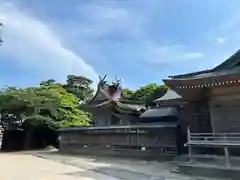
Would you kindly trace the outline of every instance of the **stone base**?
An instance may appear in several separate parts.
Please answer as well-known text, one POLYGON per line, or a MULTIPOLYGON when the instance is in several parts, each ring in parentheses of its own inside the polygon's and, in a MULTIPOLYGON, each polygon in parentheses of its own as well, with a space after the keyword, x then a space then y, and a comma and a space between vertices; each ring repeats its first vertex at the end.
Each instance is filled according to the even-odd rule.
POLYGON ((228 168, 212 166, 200 165, 194 164, 196 165, 188 164, 182 164, 178 166, 178 172, 181 173, 189 175, 200 176, 214 178, 220 178, 218 179, 224 178, 234 180, 238 180, 240 176, 240 167, 239 169, 233 168, 228 168))
POLYGON ((234 180, 238 180, 240 176, 240 158, 238 157, 231 157, 230 161, 231 165, 227 167, 225 162, 224 157, 220 156, 209 155, 205 156, 206 155, 195 156, 190 162, 185 155, 185 157, 178 158, 178 161, 174 161, 177 166, 178 173, 181 173, 190 175, 207 177, 216 178, 220 178, 218 179, 224 178, 234 180))
POLYGON ((148 150, 138 150, 120 149, 102 148, 98 147, 100 148, 95 147, 93 148, 89 147, 83 148, 66 148, 68 147, 61 148, 60 146, 59 151, 61 153, 80 154, 93 155, 110 156, 119 157, 136 158, 140 159, 157 160, 164 160, 168 161, 173 159, 175 156, 175 154, 168 153, 164 153, 148 150))

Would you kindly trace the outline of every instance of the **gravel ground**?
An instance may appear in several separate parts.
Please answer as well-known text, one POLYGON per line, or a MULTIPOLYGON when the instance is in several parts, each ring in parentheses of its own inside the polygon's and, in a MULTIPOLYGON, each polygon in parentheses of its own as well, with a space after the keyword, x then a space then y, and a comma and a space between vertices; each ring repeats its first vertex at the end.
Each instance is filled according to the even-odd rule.
MULTIPOLYGON (((166 162, 147 161, 143 160, 129 159, 106 157, 83 156, 77 155, 63 155, 56 152, 31 152, 32 155, 40 157, 46 159, 65 164, 74 166, 85 170, 85 172, 94 172, 98 174, 107 175, 108 179, 112 178, 120 180, 217 180, 210 178, 197 177, 182 175, 176 173, 172 173, 169 171, 173 168, 170 163, 166 162)), ((78 177, 82 176, 82 172, 75 172, 67 175, 78 177)))

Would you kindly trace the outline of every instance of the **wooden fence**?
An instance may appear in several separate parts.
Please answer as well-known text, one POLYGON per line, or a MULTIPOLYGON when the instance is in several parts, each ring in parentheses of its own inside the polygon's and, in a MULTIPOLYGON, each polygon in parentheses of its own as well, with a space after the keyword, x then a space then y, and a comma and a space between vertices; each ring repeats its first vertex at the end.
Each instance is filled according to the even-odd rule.
POLYGON ((193 156, 192 148, 194 147, 211 148, 220 148, 224 149, 224 153, 225 163, 226 166, 230 166, 229 153, 229 148, 240 148, 240 133, 192 133, 190 132, 190 128, 188 128, 188 140, 186 144, 184 145, 188 146, 190 162, 192 160, 193 156))
POLYGON ((60 151, 69 151, 73 152, 82 151, 112 151, 121 150, 140 151, 144 151, 150 153, 176 153, 178 148, 177 138, 179 132, 176 124, 169 124, 153 125, 146 126, 148 125, 116 126, 95 127, 83 128, 82 127, 76 128, 67 128, 61 129, 59 133, 60 151))

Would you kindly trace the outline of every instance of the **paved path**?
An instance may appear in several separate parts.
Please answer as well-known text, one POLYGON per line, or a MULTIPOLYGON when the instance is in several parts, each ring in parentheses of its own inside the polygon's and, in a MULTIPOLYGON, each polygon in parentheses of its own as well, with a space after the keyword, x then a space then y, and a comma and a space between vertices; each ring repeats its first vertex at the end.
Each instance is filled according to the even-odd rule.
POLYGON ((117 179, 101 174, 91 171, 87 171, 84 169, 77 167, 60 163, 30 155, 25 154, 11 153, 0 153, 0 179, 3 180, 117 180, 117 179))
POLYGON ((171 173, 170 171, 173 167, 169 162, 165 162, 149 161, 132 159, 120 158, 107 157, 91 156, 84 156, 76 155, 78 156, 68 155, 64 155, 54 152, 38 152, 34 155, 57 162, 62 162, 60 163, 66 164, 85 169, 85 172, 94 172, 98 174, 107 175, 108 179, 113 178, 121 180, 210 180, 210 178, 204 178, 187 176, 179 174, 171 173))
POLYGON ((63 180, 79 180, 77 179, 86 180, 209 180, 206 178, 200 178, 192 177, 176 174, 170 172, 171 167, 169 163, 149 161, 134 160, 115 158, 94 157, 62 155, 55 152, 23 152, 19 153, 0 153, 0 179, 3 180, 63 180))

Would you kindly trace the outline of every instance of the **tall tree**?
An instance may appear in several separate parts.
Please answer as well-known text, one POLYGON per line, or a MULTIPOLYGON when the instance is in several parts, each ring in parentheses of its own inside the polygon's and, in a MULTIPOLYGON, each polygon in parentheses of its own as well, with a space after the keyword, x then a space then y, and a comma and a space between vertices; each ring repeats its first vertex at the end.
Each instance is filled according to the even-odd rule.
POLYGON ((90 114, 79 109, 79 105, 78 104, 79 100, 74 94, 70 93, 67 92, 66 89, 63 88, 61 84, 60 84, 54 83, 56 84, 48 85, 42 85, 41 88, 45 89, 48 91, 50 91, 57 96, 60 101, 57 105, 56 103, 57 117, 57 119, 56 120, 60 126, 65 126, 84 125, 89 125, 91 120, 91 116, 90 114))
POLYGON ((40 84, 41 85, 51 85, 56 83, 57 82, 53 79, 49 79, 45 81, 41 81, 40 84))
MULTIPOLYGON (((15 119, 19 126, 21 126, 21 123, 33 116, 40 115, 42 111, 48 111, 52 116, 50 117, 54 117, 54 105, 59 103, 59 101, 56 95, 50 92, 45 90, 41 90, 40 88, 29 88, 21 89, 14 88, 10 88, 3 90, 0 94, 0 110, 2 119, 2 123, 5 119, 5 117, 9 116, 10 113, 19 119, 15 119)), ((50 123, 46 118, 46 123, 50 123)), ((41 123, 41 121, 35 121, 34 123, 38 122, 41 123)), ((45 118, 41 118, 41 120, 43 119, 45 118)))
POLYGON ((147 104, 151 103, 158 98, 159 98, 165 94, 167 90, 167 88, 163 85, 157 85, 155 89, 151 92, 150 91, 148 98, 147 96, 146 102, 147 104))
POLYGON ((136 91, 131 90, 127 88, 125 88, 124 87, 123 92, 122 96, 123 94, 123 99, 128 100, 134 100, 132 99, 135 92, 136 91))
POLYGON ((67 84, 63 86, 67 91, 68 92, 73 94, 81 101, 85 102, 92 98, 93 96, 94 88, 93 90, 92 85, 93 81, 83 76, 68 75, 67 78, 67 84))
POLYGON ((151 103, 154 100, 162 96, 163 96, 166 91, 166 88, 162 85, 158 85, 154 83, 152 83, 145 86, 140 87, 134 91, 128 89, 124 89, 123 92, 123 98, 127 100, 140 101, 145 102, 147 104, 151 103))
POLYGON ((26 122, 31 125, 36 126, 40 124, 45 124, 49 126, 56 127, 66 126, 81 125, 90 125, 90 115, 82 111, 78 108, 78 98, 74 95, 66 91, 61 85, 57 84, 44 84, 39 87, 31 87, 23 89, 11 88, 0 92, 0 110, 2 117, 8 120, 8 117, 15 117, 15 121, 9 123, 15 126, 18 122, 20 126, 26 122))

